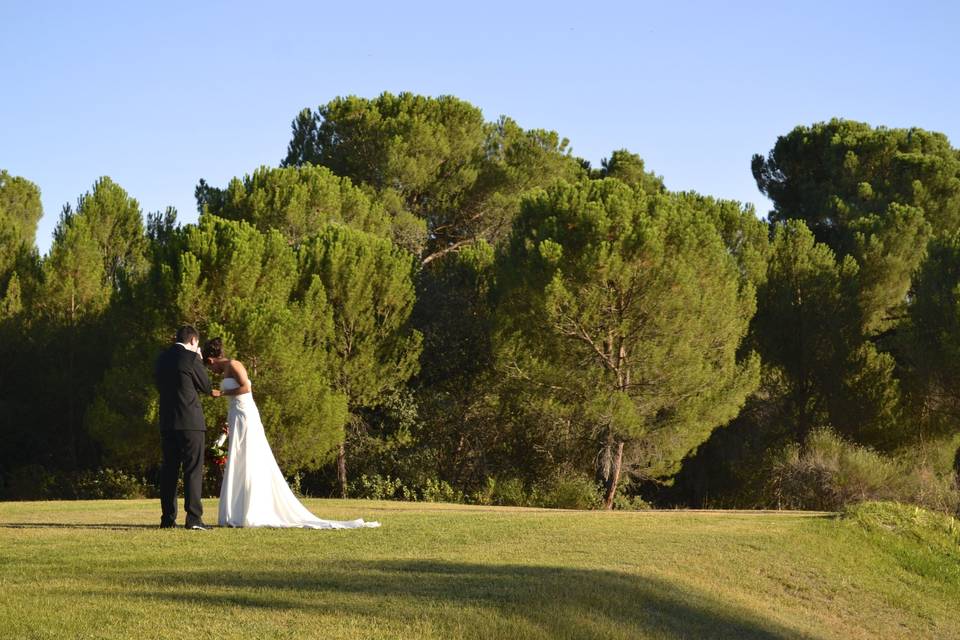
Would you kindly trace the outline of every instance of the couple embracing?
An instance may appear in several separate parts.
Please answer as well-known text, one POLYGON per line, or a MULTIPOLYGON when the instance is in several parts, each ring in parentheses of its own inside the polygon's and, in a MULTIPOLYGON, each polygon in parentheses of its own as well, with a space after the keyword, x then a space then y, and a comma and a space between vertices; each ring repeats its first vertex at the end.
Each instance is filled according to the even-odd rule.
POLYGON ((224 356, 221 339, 208 340, 200 349, 198 332, 192 326, 183 326, 177 332, 176 343, 162 353, 156 362, 155 379, 159 395, 159 413, 163 458, 160 483, 162 517, 160 528, 175 528, 177 517, 177 482, 182 467, 187 530, 210 530, 203 521, 201 500, 206 428, 200 395, 228 398, 228 453, 223 475, 219 506, 219 525, 229 527, 295 527, 321 529, 341 529, 379 526, 378 522, 324 520, 316 517, 302 505, 290 489, 273 456, 252 393, 252 385, 243 364, 224 356), (206 368, 222 377, 219 390, 212 387, 206 368))

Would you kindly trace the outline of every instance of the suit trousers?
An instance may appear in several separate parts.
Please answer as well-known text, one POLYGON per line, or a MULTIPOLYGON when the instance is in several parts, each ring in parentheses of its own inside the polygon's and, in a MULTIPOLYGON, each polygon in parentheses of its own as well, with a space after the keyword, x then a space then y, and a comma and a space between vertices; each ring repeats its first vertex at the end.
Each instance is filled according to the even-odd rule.
POLYGON ((180 468, 183 468, 184 488, 184 508, 186 512, 186 526, 202 523, 202 489, 204 458, 205 431, 164 430, 161 435, 163 458, 160 481, 160 489, 162 516, 160 525, 174 525, 177 518, 177 484, 180 468))

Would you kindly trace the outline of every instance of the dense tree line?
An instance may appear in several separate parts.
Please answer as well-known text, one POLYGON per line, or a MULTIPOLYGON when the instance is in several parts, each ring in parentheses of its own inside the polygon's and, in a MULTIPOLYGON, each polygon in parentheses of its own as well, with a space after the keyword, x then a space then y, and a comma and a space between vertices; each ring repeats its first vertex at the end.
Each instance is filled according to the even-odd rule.
MULTIPOLYGON (((159 460, 152 361, 180 323, 192 323, 248 365, 273 450, 296 487, 313 494, 625 508, 648 505, 832 507, 860 497, 890 497, 953 510, 958 504, 954 464, 960 423, 960 155, 941 134, 839 120, 795 128, 751 164, 758 187, 775 205, 766 221, 740 203, 668 190, 635 153, 617 149, 597 169, 571 153, 568 142, 553 131, 525 130, 507 117, 488 123, 477 108, 457 98, 383 94, 375 99, 341 98, 296 115, 286 155, 277 167, 263 166, 220 187, 198 180, 199 222, 180 226, 174 209, 144 215, 137 201, 106 176, 61 213, 49 253, 39 256, 34 240, 41 211, 38 187, 23 178, 0 173, 0 493, 9 498, 149 494, 159 460)), ((212 428, 223 420, 224 403, 209 399, 206 409, 212 428)))

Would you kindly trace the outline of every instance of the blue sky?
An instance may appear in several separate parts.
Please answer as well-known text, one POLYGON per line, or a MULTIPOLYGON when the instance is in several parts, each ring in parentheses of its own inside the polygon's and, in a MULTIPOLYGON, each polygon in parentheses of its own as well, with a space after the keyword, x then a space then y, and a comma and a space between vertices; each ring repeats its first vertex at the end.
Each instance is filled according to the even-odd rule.
POLYGON ((291 119, 304 106, 314 107, 339 95, 375 96, 383 91, 455 95, 480 107, 488 119, 508 114, 525 127, 554 129, 570 139, 574 153, 596 163, 619 147, 639 153, 670 187, 755 203, 762 215, 770 208, 750 176, 750 156, 770 149, 778 136, 795 127, 837 116, 891 126, 917 126, 945 133, 960 145, 959 5, 945 2, 574 2, 441 2, 291 3, 287 2, 173 3, 15 3, 7 0, 0 5, 0 52, 3 92, 0 101, 0 167, 40 185, 45 212, 36 243, 45 253, 62 204, 75 201, 101 174, 113 177, 149 212, 175 205, 183 222, 196 220, 193 190, 200 177, 217 186, 262 164, 276 165, 285 153, 291 119))

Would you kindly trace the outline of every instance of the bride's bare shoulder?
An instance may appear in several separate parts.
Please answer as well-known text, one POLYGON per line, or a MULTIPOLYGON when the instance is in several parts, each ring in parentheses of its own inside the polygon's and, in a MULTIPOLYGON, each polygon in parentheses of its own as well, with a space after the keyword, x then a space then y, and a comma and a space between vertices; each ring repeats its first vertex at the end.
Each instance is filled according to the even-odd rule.
POLYGON ((242 362, 232 358, 228 363, 227 370, 227 374, 236 379, 242 383, 247 379, 247 372, 242 362))

